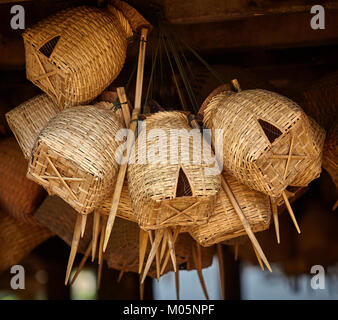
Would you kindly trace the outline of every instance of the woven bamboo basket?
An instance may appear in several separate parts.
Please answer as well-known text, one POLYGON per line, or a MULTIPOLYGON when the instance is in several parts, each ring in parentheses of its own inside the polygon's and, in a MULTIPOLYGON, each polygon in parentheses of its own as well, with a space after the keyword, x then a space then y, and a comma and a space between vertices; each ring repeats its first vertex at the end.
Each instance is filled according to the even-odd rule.
POLYGON ((329 174, 336 187, 337 191, 338 189, 338 125, 336 124, 334 125, 328 133, 326 140, 325 140, 323 156, 323 167, 329 174))
POLYGON ((82 6, 75 8, 67 9, 47 18, 25 31, 23 35, 25 45, 27 78, 44 91, 62 108, 87 103, 96 97, 117 77, 123 67, 126 55, 128 40, 133 34, 132 28, 128 18, 132 20, 133 26, 145 20, 132 8, 134 12, 121 7, 127 14, 111 5, 109 11, 91 7, 82 6))
POLYGON ((45 192, 40 186, 26 178, 27 166, 27 162, 24 158, 17 143, 13 137, 0 140, 0 208, 11 216, 27 223, 34 223, 32 216, 34 212, 45 196, 45 192))
POLYGON ((52 236, 52 233, 47 229, 41 226, 28 224, 17 220, 1 211, 0 212, 0 273, 17 264, 37 246, 52 236))
MULTIPOLYGON (((245 235, 247 234, 241 222, 225 192, 221 189, 218 195, 216 206, 209 220, 203 224, 191 227, 189 232, 193 238, 203 246, 208 246, 245 235)), ((272 213, 271 212, 270 201, 269 197, 262 193, 249 188, 245 185, 239 182, 231 175, 223 173, 225 176, 233 192, 250 225, 253 232, 258 232, 269 228, 272 213)))
POLYGON ((28 170, 27 177, 40 184, 51 194, 57 194, 80 213, 87 214, 93 211, 111 192, 118 169, 118 164, 115 159, 118 144, 115 140, 115 136, 118 130, 123 128, 122 120, 118 113, 105 107, 89 106, 79 106, 65 109, 53 118, 41 132, 33 150, 28 170))
POLYGON ((295 184, 304 186, 319 176, 320 172, 323 141, 325 137, 325 131, 318 126, 311 125, 311 121, 297 104, 285 97, 269 91, 256 89, 241 91, 237 93, 226 91, 207 98, 208 103, 207 107, 203 106, 204 114, 204 124, 211 129, 223 129, 222 134, 213 137, 215 146, 219 145, 223 138, 223 164, 231 174, 243 183, 274 198, 278 198, 287 186, 295 184))
POLYGON ((17 107, 6 113, 6 118, 9 125, 26 159, 30 158, 34 144, 37 139, 40 132, 45 127, 49 120, 55 116, 60 110, 50 97, 45 94, 41 94, 23 103, 17 107))
POLYGON ((138 138, 135 143, 135 156, 131 158, 131 162, 128 167, 128 183, 130 196, 134 212, 138 223, 144 230, 157 229, 172 226, 182 226, 198 224, 207 221, 216 203, 216 195, 220 188, 220 179, 219 175, 206 174, 206 169, 210 166, 203 157, 199 164, 194 164, 193 153, 201 155, 201 143, 195 145, 194 152, 189 133, 191 129, 188 123, 187 116, 180 112, 159 112, 147 118, 144 122, 138 138), (176 164, 171 164, 175 161, 169 160, 170 150, 170 145, 178 136, 178 131, 173 129, 182 130, 181 139, 188 139, 189 145, 181 143, 177 140, 173 149, 178 148, 176 164), (167 154, 162 159, 156 158, 156 152, 152 153, 157 147, 167 154), (157 142, 149 141, 149 135, 154 133, 153 129, 158 129, 155 134, 158 134, 157 142), (165 138, 167 146, 163 145, 165 138))

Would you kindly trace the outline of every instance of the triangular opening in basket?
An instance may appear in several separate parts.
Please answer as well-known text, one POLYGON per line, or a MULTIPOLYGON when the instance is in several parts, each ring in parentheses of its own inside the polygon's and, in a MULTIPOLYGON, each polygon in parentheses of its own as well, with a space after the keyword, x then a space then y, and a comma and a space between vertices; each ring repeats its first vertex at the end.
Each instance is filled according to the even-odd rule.
POLYGON ((192 191, 189 180, 188 179, 182 168, 180 168, 179 172, 177 185, 176 192, 176 197, 192 196, 192 191))
POLYGON ((282 135, 282 132, 276 127, 270 123, 261 119, 258 119, 258 121, 260 125, 268 139, 270 143, 273 143, 278 137, 282 135))
POLYGON ((40 47, 39 51, 43 54, 48 58, 49 58, 54 50, 56 45, 60 38, 60 36, 57 36, 51 39, 42 46, 40 47))

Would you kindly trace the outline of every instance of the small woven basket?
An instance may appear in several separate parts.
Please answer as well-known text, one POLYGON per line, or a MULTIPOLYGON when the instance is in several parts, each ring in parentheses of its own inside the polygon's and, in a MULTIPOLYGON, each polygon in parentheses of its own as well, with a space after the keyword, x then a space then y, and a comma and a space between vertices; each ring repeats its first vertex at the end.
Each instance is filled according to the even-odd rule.
POLYGON ((315 129, 311 122, 299 106, 287 98, 269 91, 256 89, 241 91, 237 93, 226 91, 217 94, 210 99, 207 107, 204 111, 204 124, 211 129, 222 129, 222 134, 213 137, 215 146, 221 145, 223 140, 223 163, 226 169, 240 181, 245 184, 274 198, 279 197, 288 185, 306 185, 320 174, 322 147, 326 132, 317 125, 315 129))
POLYGON ((45 196, 44 190, 37 184, 26 178, 27 166, 27 162, 24 158, 14 137, 13 137, 0 140, 0 209, 21 221, 28 223, 35 223, 32 215, 45 196))
POLYGON ((45 94, 41 94, 23 103, 6 114, 6 118, 9 126, 14 134, 19 145, 26 159, 29 159, 35 142, 41 131, 46 125, 50 119, 54 117, 60 110, 50 97, 45 94))
MULTIPOLYGON (((198 224, 207 221, 216 203, 216 195, 220 188, 220 179, 219 175, 206 174, 206 168, 211 167, 202 156, 199 164, 194 164, 193 152, 201 156, 201 143, 192 145, 189 133, 191 129, 186 115, 180 112, 159 112, 148 117, 143 123, 141 131, 135 144, 135 157, 131 157, 131 162, 128 167, 128 186, 134 212, 140 227, 146 230, 175 226, 182 226, 198 224), (176 164, 168 158, 172 149, 178 150, 176 164), (155 149, 167 153, 164 157, 158 160, 155 149), (181 140, 187 139, 189 145, 179 144, 178 135, 180 131, 181 140), (158 139, 149 139, 154 132, 158 139)), ((194 131, 198 135, 200 139, 200 132, 194 131)))
POLYGON ((133 34, 131 26, 124 14, 119 10, 112 8, 108 11, 92 7, 81 6, 81 7, 67 9, 47 18, 25 31, 23 35, 26 55, 26 70, 27 78, 49 95, 61 108, 88 103, 96 97, 117 77, 121 70, 125 60, 128 40, 133 34))
POLYGON ((326 140, 325 140, 323 156, 323 168, 330 174, 331 178, 335 185, 337 190, 338 190, 338 139, 338 125, 336 124, 334 125, 328 133, 326 140))
MULTIPOLYGON (((219 193, 215 209, 207 223, 195 226, 190 229, 189 232, 193 238, 203 246, 208 246, 245 235, 247 234, 236 212, 222 188, 219 193)), ((253 232, 258 232, 268 229, 270 225, 271 213, 270 201, 269 197, 262 193, 249 188, 245 185, 239 182, 233 177, 226 173, 223 173, 227 180, 238 202, 250 225, 253 232)))
POLYGON ((118 164, 115 158, 118 145, 115 139, 116 132, 123 127, 122 120, 117 113, 103 106, 104 102, 100 102, 101 107, 95 106, 79 106, 65 109, 53 118, 41 132, 33 150, 28 170, 27 177, 40 184, 51 194, 57 194, 80 213, 87 214, 91 212, 106 198, 110 195, 118 168, 118 164))
POLYGON ((47 229, 41 226, 28 224, 17 220, 12 217, 7 215, 2 211, 0 211, 0 273, 19 263, 26 256, 37 246, 52 236, 52 233, 47 229))

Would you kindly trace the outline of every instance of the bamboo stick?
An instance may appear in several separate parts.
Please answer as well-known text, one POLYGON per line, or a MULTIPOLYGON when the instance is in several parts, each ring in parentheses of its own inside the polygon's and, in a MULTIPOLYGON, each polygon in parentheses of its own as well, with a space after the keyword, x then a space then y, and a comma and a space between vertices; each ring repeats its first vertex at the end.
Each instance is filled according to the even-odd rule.
POLYGON ((216 246, 217 250, 218 261, 219 265, 219 270, 221 286, 222 299, 225 300, 225 284, 224 265, 223 252, 223 248, 222 244, 218 243, 216 246))
POLYGON ((199 245, 196 241, 196 245, 197 249, 193 246, 192 250, 192 254, 194 262, 196 269, 200 282, 202 289, 206 299, 209 300, 209 297, 205 283, 202 271, 201 258, 201 254, 199 246, 199 245), (198 249, 199 247, 199 251, 198 249), (196 252, 197 250, 197 254, 196 252))
POLYGON ((236 262, 238 259, 239 249, 239 245, 237 244, 235 244, 235 248, 234 259, 236 262))
POLYGON ((144 261, 146 250, 148 242, 149 236, 148 232, 147 232, 140 228, 139 235, 139 274, 141 274, 142 269, 144 261))
POLYGON ((283 191, 282 194, 282 196, 284 200, 286 206, 288 210, 290 216, 295 226, 298 233, 300 234, 301 232, 298 224, 294 214, 291 206, 286 195, 285 191, 283 191))
POLYGON ((253 245, 253 249, 257 258, 257 259, 262 270, 263 272, 264 270, 264 266, 260 257, 255 247, 253 245))
POLYGON ((87 218, 87 214, 82 214, 81 225, 81 239, 84 235, 86 226, 87 218))
POLYGON ((82 271, 85 264, 90 254, 90 250, 91 252, 93 242, 91 240, 82 259, 79 266, 76 271, 76 272, 73 277, 71 281, 70 286, 72 286, 76 280, 81 271, 82 271))
POLYGON ((139 48, 138 66, 137 73, 136 85, 135 98, 135 106, 132 113, 132 117, 130 125, 130 130, 128 133, 126 145, 126 157, 127 161, 123 164, 120 167, 114 192, 111 208, 105 233, 105 235, 103 251, 105 251, 107 246, 114 222, 117 210, 122 189, 127 167, 130 153, 132 146, 134 142, 135 134, 137 128, 137 124, 138 116, 140 112, 141 108, 141 103, 143 80, 144 69, 145 55, 146 44, 148 31, 145 27, 141 31, 141 36, 139 48))
POLYGON ((176 299, 179 300, 180 300, 179 289, 179 270, 177 264, 176 266, 175 277, 175 281, 176 295, 176 299))
POLYGON ((143 283, 149 270, 155 256, 158 248, 162 239, 164 231, 164 230, 159 229, 161 230, 157 230, 156 235, 155 233, 155 238, 153 242, 152 247, 147 260, 144 271, 143 272, 142 283, 143 283))
POLYGON ((130 122, 130 112, 126 95, 124 87, 119 87, 117 88, 117 92, 120 102, 124 120, 125 122, 126 128, 129 128, 130 122))
MULTIPOLYGON (((166 257, 162 266, 160 274, 162 275, 164 272, 169 260, 170 256, 170 252, 168 251, 166 255, 166 257)), ((180 227, 176 227, 174 233, 173 239, 174 245, 178 237, 180 229, 180 227)))
POLYGON ((172 230, 167 229, 166 232, 167 232, 168 242, 169 250, 172 262, 174 269, 175 273, 176 271, 176 265, 177 267, 176 258, 174 243, 173 238, 171 231, 172 230))
POLYGON ((99 212, 95 210, 94 213, 93 230, 93 235, 92 242, 93 240, 92 250, 92 262, 95 260, 97 244, 98 239, 99 235, 100 221, 100 214, 99 212))
POLYGON ((78 247, 80 239, 81 227, 81 215, 77 213, 77 217, 74 229, 73 237, 71 247, 67 268, 66 270, 65 285, 68 283, 70 275, 74 261, 78 247))
POLYGON ((291 140, 289 152, 287 161, 284 173, 283 180, 285 180, 286 179, 288 170, 292 155, 294 141, 294 137, 292 134, 291 140))
POLYGON ((280 236, 279 225, 278 212, 277 205, 270 197, 271 202, 273 217, 274 221, 275 231, 278 245, 279 243, 280 245, 280 236))

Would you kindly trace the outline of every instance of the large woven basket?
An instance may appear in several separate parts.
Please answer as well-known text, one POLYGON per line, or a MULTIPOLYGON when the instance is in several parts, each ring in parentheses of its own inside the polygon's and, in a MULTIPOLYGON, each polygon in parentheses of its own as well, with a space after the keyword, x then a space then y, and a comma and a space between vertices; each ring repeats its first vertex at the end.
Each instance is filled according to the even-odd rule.
POLYGON ((101 107, 95 106, 79 106, 65 109, 53 118, 41 132, 33 150, 28 170, 27 176, 34 181, 42 185, 51 194, 57 194, 80 213, 87 214, 91 212, 106 198, 111 194, 118 168, 118 164, 115 159, 118 143, 115 139, 116 132, 123 127, 122 120, 117 113, 103 106, 101 101, 101 107))
POLYGON ((0 140, 0 209, 14 217, 27 223, 28 222, 34 223, 32 216, 34 212, 45 196, 44 190, 37 184, 26 178, 27 166, 27 162, 23 156, 17 143, 13 137, 0 140))
POLYGON ((323 156, 323 166, 326 171, 330 174, 331 178, 335 185, 338 191, 338 124, 336 123, 331 129, 328 133, 326 140, 325 140, 323 156))
MULTIPOLYGON (((145 230, 162 228, 172 226, 186 226, 206 222, 214 208, 216 201, 216 195, 220 188, 220 175, 207 174, 205 169, 211 167, 202 156, 198 164, 194 164, 193 153, 201 155, 201 143, 195 145, 194 151, 189 135, 190 129, 186 115, 180 112, 159 112, 147 118, 143 123, 141 131, 135 145, 135 157, 131 157, 131 163, 128 167, 128 185, 133 208, 137 221, 145 230), (171 147, 177 152, 178 158, 175 165, 169 158, 171 147), (150 152, 157 148, 167 153, 162 159, 156 157, 156 152, 150 152), (178 137, 178 129, 181 130, 181 139, 188 139, 189 146, 179 142, 178 137), (158 137, 149 139, 154 132, 158 137)), ((199 131, 194 131, 195 135, 200 135, 199 131)))
MULTIPOLYGON (((194 226, 189 230, 191 236, 203 246, 209 246, 227 240, 240 237, 247 234, 234 208, 222 188, 218 195, 217 203, 215 209, 210 218, 205 224, 194 226)), ((245 185, 239 182, 233 177, 227 173, 223 173, 227 180, 238 202, 250 225, 253 232, 258 232, 269 228, 271 216, 270 198, 262 193, 249 188, 245 185)))
POLYGON ((0 272, 2 272, 17 264, 34 249, 38 245, 53 235, 48 229, 38 225, 27 224, 17 220, 0 210, 0 272))
POLYGON ((23 103, 6 114, 7 121, 21 148, 26 159, 29 159, 35 142, 40 132, 45 127, 49 120, 55 116, 60 110, 50 97, 45 94, 41 94, 23 103))
POLYGON ((121 70, 125 60, 128 40, 133 34, 130 24, 123 12, 112 7, 107 11, 92 7, 81 6, 76 8, 67 9, 45 19, 24 32, 23 36, 25 45, 27 78, 49 95, 61 108, 65 107, 87 103, 96 97, 117 77, 121 70))
POLYGON ((273 92, 258 89, 256 90, 247 90, 236 93, 225 91, 207 98, 208 104, 204 112, 204 124, 211 129, 222 129, 222 134, 213 137, 215 146, 220 145, 223 138, 223 163, 226 169, 240 181, 252 188, 267 194, 272 197, 279 197, 287 186, 294 183, 305 185, 319 176, 320 172, 323 141, 326 133, 317 125, 315 131, 309 119, 297 104, 285 97, 273 92))

